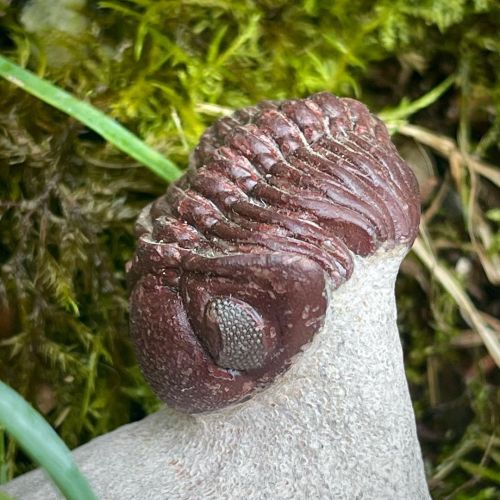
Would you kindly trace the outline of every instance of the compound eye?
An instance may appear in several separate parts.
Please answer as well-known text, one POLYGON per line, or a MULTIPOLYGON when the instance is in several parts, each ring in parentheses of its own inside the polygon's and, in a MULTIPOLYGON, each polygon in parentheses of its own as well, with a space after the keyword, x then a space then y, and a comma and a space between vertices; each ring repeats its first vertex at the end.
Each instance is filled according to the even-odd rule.
POLYGON ((204 337, 208 349, 216 364, 223 368, 244 371, 255 370, 263 367, 271 347, 265 321, 251 305, 237 299, 225 297, 215 297, 208 302, 205 309, 205 321, 206 329, 204 337))

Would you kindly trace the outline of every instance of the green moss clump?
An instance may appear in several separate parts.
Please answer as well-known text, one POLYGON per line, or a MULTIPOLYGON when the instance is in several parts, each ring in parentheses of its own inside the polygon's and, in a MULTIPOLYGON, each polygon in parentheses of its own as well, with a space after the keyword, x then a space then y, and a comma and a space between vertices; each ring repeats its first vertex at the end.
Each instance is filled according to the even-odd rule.
POLYGON ((0 112, 0 235, 0 290, 3 322, 0 334, 1 357, 0 376, 36 405, 56 426, 64 440, 71 446, 134 418, 134 411, 144 414, 140 406, 156 407, 155 401, 143 384, 134 362, 127 336, 127 294, 125 280, 125 264, 133 252, 132 226, 137 213, 149 196, 159 193, 156 181, 126 160, 118 165, 109 163, 93 166, 84 159, 83 147, 91 142, 83 137, 81 127, 20 91, 13 91, 3 86, 5 107, 0 112), (79 152, 75 151, 76 141, 83 149, 79 152))
MULTIPOLYGON (((182 167, 203 130, 219 116, 262 99, 298 97, 323 90, 359 98, 376 110, 398 110, 387 114, 420 125, 458 141, 458 151, 492 164, 499 157, 500 121, 500 4, 492 0, 381 0, 297 1, 161 0, 57 1, 64 14, 55 18, 45 15, 54 2, 0 2, 0 53, 25 65, 119 120, 182 167), (451 76, 455 85, 417 108, 407 105, 451 76)), ((152 411, 158 405, 136 367, 127 334, 127 294, 124 269, 134 250, 133 223, 141 207, 163 191, 165 185, 82 126, 4 82, 0 86, 0 377, 19 391, 45 415, 71 447, 152 411)), ((398 284, 401 325, 408 369, 431 486, 435 498, 493 498, 498 487, 500 444, 494 435, 500 412, 499 378, 478 336, 464 322, 457 305, 415 257, 408 258, 398 284)), ((499 205, 498 176, 481 174, 449 157, 436 146, 399 137, 401 148, 420 158, 414 166, 422 170, 427 227, 434 248, 497 332, 498 282, 494 264, 499 257, 498 223, 492 210, 499 205)), ((32 466, 11 440, 0 436, 0 482, 32 466)))

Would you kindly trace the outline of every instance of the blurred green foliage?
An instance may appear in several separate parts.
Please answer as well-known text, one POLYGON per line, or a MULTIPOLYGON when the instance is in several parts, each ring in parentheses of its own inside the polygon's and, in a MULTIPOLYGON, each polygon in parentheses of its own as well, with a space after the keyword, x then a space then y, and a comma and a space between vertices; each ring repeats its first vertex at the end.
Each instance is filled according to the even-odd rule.
MULTIPOLYGON (((298 97, 322 90, 357 97, 394 120, 393 129, 406 120, 456 140, 458 150, 492 164, 499 157, 500 119, 500 3, 493 0, 349 0, 327 1, 129 0, 117 1, 45 0, 11 2, 0 0, 0 51, 116 118, 178 164, 186 167, 189 153, 208 124, 229 111, 265 99, 298 97), (455 83, 444 92, 431 93, 449 77, 455 83), (433 97, 420 106, 410 104, 428 92, 433 97)), ((127 294, 124 266, 134 251, 133 224, 139 209, 165 189, 164 183, 107 144, 91 131, 5 82, 0 82, 0 378, 16 388, 44 414, 71 447, 152 411, 159 405, 137 370, 127 334, 127 294)), ((477 336, 463 320, 457 305, 413 255, 406 260, 398 285, 400 320, 408 371, 430 483, 435 498, 495 498, 499 492, 500 438, 495 436, 500 412, 499 374, 477 336)), ((442 264, 452 271, 491 326, 499 333, 500 302, 494 264, 499 257, 498 188, 493 175, 485 177, 403 134, 395 139, 420 174, 427 230, 442 264)), ((32 466, 11 440, 0 434, 0 471, 4 480, 32 466)))

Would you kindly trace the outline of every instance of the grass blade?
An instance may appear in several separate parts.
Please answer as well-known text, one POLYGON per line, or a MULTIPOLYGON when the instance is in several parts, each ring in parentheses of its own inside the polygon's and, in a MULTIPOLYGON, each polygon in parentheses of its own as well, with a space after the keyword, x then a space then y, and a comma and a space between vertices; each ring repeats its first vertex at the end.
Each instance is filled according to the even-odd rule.
POLYGON ((92 500, 96 499, 86 479, 78 469, 69 450, 53 429, 48 424, 39 413, 34 410, 20 395, 4 383, 0 382, 0 423, 13 437, 30 457, 43 467, 63 494, 70 500, 92 500))
POLYGON ((454 75, 451 75, 428 92, 419 98, 413 101, 403 101, 398 107, 381 111, 378 115, 382 120, 390 123, 405 120, 415 113, 428 107, 439 99, 452 85, 456 79, 454 75))
POLYGON ((80 100, 63 90, 0 55, 0 75, 10 82, 81 122, 99 134, 119 149, 126 153, 167 181, 174 181, 183 174, 175 164, 147 145, 141 140, 117 122, 86 102, 80 100))
POLYGON ((448 292, 458 305, 463 318, 469 325, 475 329, 480 336, 486 348, 498 367, 500 367, 500 343, 489 326, 484 321, 472 301, 453 276, 445 267, 441 266, 429 247, 425 242, 425 232, 421 227, 421 236, 417 237, 412 248, 413 251, 429 270, 432 274, 448 292))

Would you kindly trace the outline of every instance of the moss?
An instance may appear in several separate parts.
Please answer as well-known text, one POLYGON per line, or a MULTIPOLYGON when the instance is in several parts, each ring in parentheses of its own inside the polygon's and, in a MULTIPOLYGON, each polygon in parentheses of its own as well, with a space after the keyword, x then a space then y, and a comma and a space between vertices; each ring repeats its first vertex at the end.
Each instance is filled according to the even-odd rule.
MULTIPOLYGON (((458 140, 458 148, 488 163, 498 158, 500 131, 500 40, 500 7, 498 2, 483 0, 356 0, 322 1, 133 0, 90 2, 58 2, 66 14, 55 21, 44 14, 48 1, 0 2, 0 51, 112 115, 178 164, 186 166, 189 152, 207 125, 232 109, 262 100, 302 96, 321 90, 358 97, 377 110, 398 109, 397 116, 458 140), (455 85, 426 103, 423 110, 406 105, 451 76, 455 85)), ((139 209, 166 188, 162 183, 87 129, 4 82, 0 84, 0 377, 18 390, 44 414, 71 447, 153 410, 158 405, 137 370, 127 335, 127 295, 124 268, 134 249, 132 226, 139 209)), ((463 320, 458 306, 414 256, 407 260, 398 284, 401 329, 430 482, 435 497, 492 498, 498 485, 500 445, 493 437, 499 413, 498 375, 478 337, 463 320)), ((498 206, 498 186, 491 177, 476 174, 425 145, 411 140, 408 147, 421 153, 433 167, 425 178, 432 181, 423 209, 433 211, 426 222, 431 241, 444 266, 451 270, 488 319, 499 315, 497 280, 489 265, 499 258, 498 224, 491 210, 498 206)), ((32 466, 9 439, 5 450, 0 446, 3 480, 32 466)))

